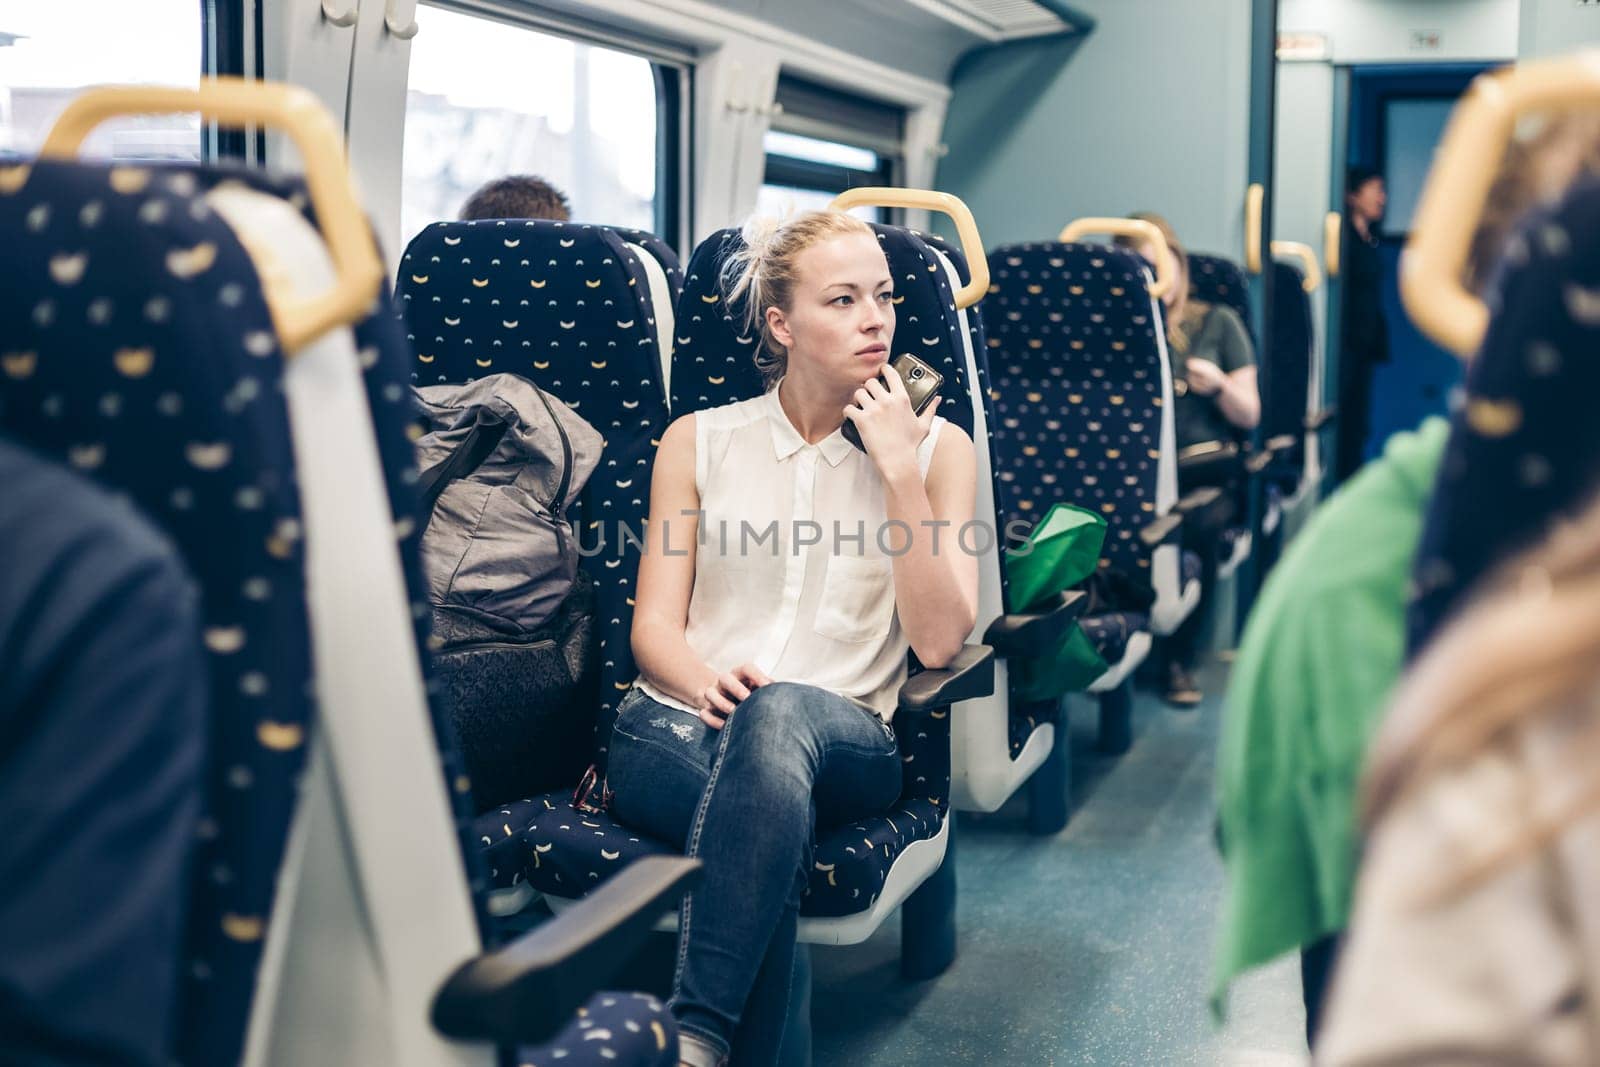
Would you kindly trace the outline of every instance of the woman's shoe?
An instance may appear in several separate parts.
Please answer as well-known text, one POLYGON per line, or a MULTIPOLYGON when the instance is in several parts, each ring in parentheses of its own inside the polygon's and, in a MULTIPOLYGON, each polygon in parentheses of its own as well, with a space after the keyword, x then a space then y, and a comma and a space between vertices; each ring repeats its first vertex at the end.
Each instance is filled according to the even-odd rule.
POLYGON ((1169 664, 1166 691, 1164 697, 1168 703, 1181 708, 1193 708, 1202 701, 1203 695, 1187 670, 1177 663, 1169 664))

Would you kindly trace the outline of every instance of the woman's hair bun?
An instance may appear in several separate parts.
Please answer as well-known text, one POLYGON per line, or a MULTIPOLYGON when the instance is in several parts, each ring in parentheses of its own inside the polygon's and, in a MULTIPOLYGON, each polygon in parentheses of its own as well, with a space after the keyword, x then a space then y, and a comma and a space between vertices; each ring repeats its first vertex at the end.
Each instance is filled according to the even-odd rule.
POLYGON ((784 220, 774 215, 752 215, 746 221, 741 230, 741 236, 746 247, 758 256, 763 253, 773 241, 781 228, 784 220))

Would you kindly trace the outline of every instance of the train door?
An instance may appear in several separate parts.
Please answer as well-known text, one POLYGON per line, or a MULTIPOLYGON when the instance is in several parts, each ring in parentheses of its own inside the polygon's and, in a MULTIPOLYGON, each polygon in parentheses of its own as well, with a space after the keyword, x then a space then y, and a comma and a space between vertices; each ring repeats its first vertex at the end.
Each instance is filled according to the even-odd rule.
POLYGON ((1399 260, 1434 152, 1455 102, 1485 65, 1451 65, 1445 66, 1357 66, 1349 70, 1345 167, 1368 167, 1384 176, 1388 197, 1386 213, 1375 230, 1381 267, 1381 301, 1388 334, 1388 360, 1376 367, 1371 379, 1368 428, 1363 453, 1370 459, 1392 433, 1414 427, 1428 415, 1445 413, 1450 391, 1461 381, 1461 361, 1423 336, 1411 323, 1401 304, 1398 283, 1399 260))

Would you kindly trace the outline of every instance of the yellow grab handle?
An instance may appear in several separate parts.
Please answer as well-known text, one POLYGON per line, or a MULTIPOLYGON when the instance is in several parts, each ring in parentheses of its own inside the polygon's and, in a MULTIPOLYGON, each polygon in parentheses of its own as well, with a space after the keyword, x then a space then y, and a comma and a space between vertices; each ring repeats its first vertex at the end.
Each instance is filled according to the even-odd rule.
POLYGON ((1473 238, 1518 118, 1526 113, 1594 106, 1600 102, 1600 51, 1590 50, 1564 57, 1530 62, 1499 72, 1478 77, 1453 112, 1430 169, 1401 262, 1400 283, 1403 304, 1420 331, 1463 358, 1469 358, 1481 345, 1490 317, 1484 302, 1464 287, 1462 277, 1473 238))
POLYGON ((1247 190, 1245 213, 1245 263, 1247 271, 1252 274, 1260 274, 1263 266, 1261 259, 1262 220, 1265 192, 1264 186, 1260 183, 1252 183, 1247 190))
POLYGON ((302 300, 268 300, 283 350, 291 354, 329 330, 358 321, 366 315, 380 290, 384 271, 345 162, 341 133, 315 96, 300 87, 229 77, 203 80, 198 89, 133 86, 107 86, 87 90, 71 102, 52 127, 39 153, 43 158, 74 159, 88 134, 99 124, 113 117, 136 114, 198 112, 204 119, 232 125, 256 124, 281 129, 291 137, 304 162, 309 193, 338 277, 328 292, 302 300))
POLYGON ((1271 242, 1271 251, 1276 256, 1297 258, 1301 260, 1303 271, 1302 288, 1308 294, 1313 293, 1321 286, 1322 276, 1317 257, 1313 249, 1305 243, 1279 240, 1271 242))
POLYGON ((1177 282, 1175 261, 1159 228, 1147 220, 1110 217, 1084 217, 1069 223, 1060 233, 1058 240, 1063 243, 1074 242, 1089 234, 1100 234, 1133 238, 1153 246, 1160 254, 1154 283, 1149 293, 1158 299, 1166 296, 1177 282))
POLYGON ((1339 277, 1341 263, 1342 217, 1339 212, 1329 211, 1325 217, 1323 237, 1326 276, 1331 279, 1339 277))
POLYGON ((967 205, 954 195, 937 191, 888 187, 857 187, 841 193, 830 204, 831 209, 841 211, 863 206, 897 207, 906 209, 935 211, 945 214, 953 220, 970 273, 970 281, 955 293, 956 306, 961 309, 972 307, 987 293, 990 285, 990 271, 975 219, 967 205))

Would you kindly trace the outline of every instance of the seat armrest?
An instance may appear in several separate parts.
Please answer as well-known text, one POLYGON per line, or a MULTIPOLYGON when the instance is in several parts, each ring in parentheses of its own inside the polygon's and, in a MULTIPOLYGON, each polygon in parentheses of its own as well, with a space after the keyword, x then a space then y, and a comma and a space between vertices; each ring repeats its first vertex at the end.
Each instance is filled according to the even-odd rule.
POLYGON ((922 712, 944 707, 957 702, 991 695, 994 691, 994 651, 986 645, 966 644, 946 668, 927 669, 907 679, 899 689, 898 706, 902 712, 922 712))
POLYGON ((606 986, 633 957, 659 918, 699 881, 702 872, 699 860, 673 856, 652 856, 635 861, 559 915, 504 946, 463 963, 438 990, 432 1006, 432 1025, 446 1037, 503 1046, 542 1043, 557 1034, 589 996, 606 986))
POLYGON ((1180 450, 1177 457, 1177 465, 1181 477, 1184 472, 1209 471, 1216 469, 1229 470, 1239 466, 1240 450, 1237 442, 1216 440, 1196 443, 1180 450))
POLYGON ((1180 514, 1187 515, 1210 506, 1216 502, 1221 496, 1222 492, 1219 487, 1209 486, 1196 489, 1180 498, 1174 506, 1174 510, 1180 514))
POLYGON ((1305 421, 1305 429, 1309 432, 1315 432, 1320 430, 1337 419, 1337 407, 1327 407, 1308 416, 1305 421))
POLYGON ((1026 658, 1043 656, 1057 648, 1074 621, 1082 615, 1088 603, 1088 595, 1079 589, 1059 593, 1033 612, 1002 615, 994 620, 984 633, 983 642, 994 649, 996 655, 1006 658, 1026 658))
POLYGON ((1177 540, 1182 530, 1184 516, 1175 509, 1148 524, 1139 531, 1139 535, 1144 544, 1152 548, 1177 540))

